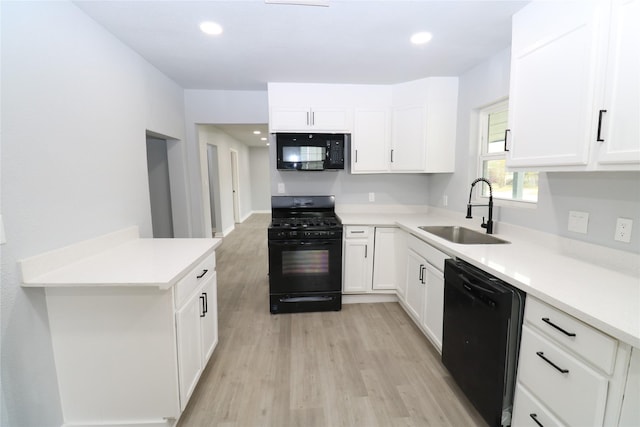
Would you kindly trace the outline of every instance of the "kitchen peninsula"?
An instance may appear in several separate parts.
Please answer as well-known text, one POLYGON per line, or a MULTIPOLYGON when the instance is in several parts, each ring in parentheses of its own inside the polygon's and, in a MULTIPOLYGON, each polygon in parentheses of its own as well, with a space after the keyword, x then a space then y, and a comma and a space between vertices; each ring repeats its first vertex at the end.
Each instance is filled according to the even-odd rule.
POLYGON ((217 289, 215 267, 215 251, 222 239, 141 239, 136 226, 72 245, 21 261, 22 287, 44 287, 65 425, 118 425, 173 426, 184 409, 205 365, 218 343, 217 305, 217 289))

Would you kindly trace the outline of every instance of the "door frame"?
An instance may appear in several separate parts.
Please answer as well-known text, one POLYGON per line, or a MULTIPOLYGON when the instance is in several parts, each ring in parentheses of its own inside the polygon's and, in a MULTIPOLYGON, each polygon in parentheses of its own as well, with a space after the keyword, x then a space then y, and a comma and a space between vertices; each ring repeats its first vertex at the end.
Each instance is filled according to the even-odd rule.
POLYGON ((241 221, 239 205, 240 194, 239 183, 238 160, 238 151, 230 147, 231 174, 232 193, 233 203, 233 211, 234 223, 239 224, 241 221))

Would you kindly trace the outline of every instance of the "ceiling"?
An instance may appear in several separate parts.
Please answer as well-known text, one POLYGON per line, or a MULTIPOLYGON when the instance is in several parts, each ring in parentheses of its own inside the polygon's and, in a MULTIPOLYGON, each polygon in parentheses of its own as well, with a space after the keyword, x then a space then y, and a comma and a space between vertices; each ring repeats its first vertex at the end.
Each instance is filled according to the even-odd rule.
MULTIPOLYGON (((75 5, 185 89, 234 90, 266 90, 267 82, 347 83, 356 84, 392 84, 432 76, 447 76, 460 75, 488 57, 509 46, 511 37, 511 16, 529 2, 512 0, 489 1, 485 0, 328 0, 328 7, 281 4, 266 4, 264 0, 206 0, 194 1, 172 0, 105 0, 75 0, 75 5), (199 24, 204 21, 214 21, 222 25, 224 32, 218 36, 209 36, 200 31, 199 24), (409 37, 417 31, 430 31, 434 38, 426 45, 411 45, 409 37)), ((241 132, 234 128, 229 132, 241 132)))
POLYGON ((241 142, 250 147, 267 147, 268 140, 264 141, 260 138, 269 138, 268 125, 266 124, 217 124, 212 126, 216 127, 232 137, 236 140, 241 142), (255 134, 254 131, 259 131, 261 134, 255 134))

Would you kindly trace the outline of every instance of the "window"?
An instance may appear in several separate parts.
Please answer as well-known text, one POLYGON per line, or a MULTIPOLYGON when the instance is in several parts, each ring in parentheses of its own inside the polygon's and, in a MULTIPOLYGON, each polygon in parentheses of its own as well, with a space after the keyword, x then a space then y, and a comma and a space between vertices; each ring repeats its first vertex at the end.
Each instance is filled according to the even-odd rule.
MULTIPOLYGON (((486 178, 492 183, 493 195, 494 199, 498 199, 525 202, 536 203, 538 196, 538 172, 510 172, 506 170, 505 134, 508 127, 508 101, 503 101, 483 109, 480 113, 480 136, 479 167, 480 175, 486 178)), ((489 187, 483 184, 481 196, 489 197, 489 187)))

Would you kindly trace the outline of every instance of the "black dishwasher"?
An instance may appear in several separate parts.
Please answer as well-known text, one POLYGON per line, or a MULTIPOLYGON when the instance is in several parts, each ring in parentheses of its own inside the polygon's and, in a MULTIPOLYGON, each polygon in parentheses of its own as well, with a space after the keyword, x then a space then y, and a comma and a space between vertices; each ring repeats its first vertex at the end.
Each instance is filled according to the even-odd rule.
POLYGON ((490 426, 510 426, 518 355, 526 294, 503 281, 461 260, 446 259, 444 272, 445 278, 444 313, 442 351, 442 362, 465 394, 490 426))

